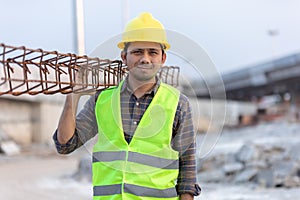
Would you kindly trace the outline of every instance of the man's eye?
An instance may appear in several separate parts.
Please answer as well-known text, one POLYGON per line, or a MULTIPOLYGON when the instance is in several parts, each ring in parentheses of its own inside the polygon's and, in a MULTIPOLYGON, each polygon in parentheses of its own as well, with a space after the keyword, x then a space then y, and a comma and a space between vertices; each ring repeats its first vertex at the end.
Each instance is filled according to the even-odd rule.
POLYGON ((152 55, 158 55, 158 52, 156 51, 150 51, 149 53, 152 55))
POLYGON ((139 55, 143 53, 143 51, 139 50, 134 51, 130 52, 135 55, 139 55))

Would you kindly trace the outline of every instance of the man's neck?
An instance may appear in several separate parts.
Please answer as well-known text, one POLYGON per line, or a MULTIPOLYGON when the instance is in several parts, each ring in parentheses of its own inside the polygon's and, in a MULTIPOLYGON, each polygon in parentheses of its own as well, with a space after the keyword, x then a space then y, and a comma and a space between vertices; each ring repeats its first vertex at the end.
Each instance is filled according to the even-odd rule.
POLYGON ((130 88, 133 92, 136 97, 139 98, 145 94, 148 91, 152 89, 156 82, 156 78, 155 77, 151 80, 147 81, 139 81, 134 79, 129 76, 128 79, 128 83, 130 88))

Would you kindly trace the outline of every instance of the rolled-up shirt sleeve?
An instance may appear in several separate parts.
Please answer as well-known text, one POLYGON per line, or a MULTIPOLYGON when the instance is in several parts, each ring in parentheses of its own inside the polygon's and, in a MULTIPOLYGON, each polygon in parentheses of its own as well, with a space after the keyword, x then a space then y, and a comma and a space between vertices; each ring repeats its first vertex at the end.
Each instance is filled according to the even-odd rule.
POLYGON ((74 134, 66 144, 60 144, 57 138, 57 130, 56 130, 53 136, 53 139, 58 153, 61 154, 68 154, 72 152, 81 146, 80 141, 78 141, 78 137, 76 133, 76 130, 74 134))

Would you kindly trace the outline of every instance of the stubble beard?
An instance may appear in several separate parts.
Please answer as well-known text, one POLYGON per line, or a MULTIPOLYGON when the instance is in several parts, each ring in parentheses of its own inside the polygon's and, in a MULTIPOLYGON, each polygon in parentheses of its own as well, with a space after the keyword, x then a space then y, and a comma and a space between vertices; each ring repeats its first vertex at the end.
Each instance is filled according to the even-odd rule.
POLYGON ((142 64, 135 66, 130 72, 131 76, 135 76, 133 77, 138 81, 147 83, 155 81, 155 77, 160 67, 160 64, 142 64))

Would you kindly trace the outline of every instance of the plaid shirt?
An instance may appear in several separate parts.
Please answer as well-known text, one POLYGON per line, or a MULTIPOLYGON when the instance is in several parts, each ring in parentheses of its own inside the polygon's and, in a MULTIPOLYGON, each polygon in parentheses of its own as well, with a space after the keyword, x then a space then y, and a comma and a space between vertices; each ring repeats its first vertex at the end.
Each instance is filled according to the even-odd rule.
MULTIPOLYGON (((189 193, 196 196, 200 194, 200 188, 196 183, 195 138, 194 130, 191 111, 187 97, 181 94, 180 97, 176 112, 173 125, 172 144, 173 149, 179 152, 179 175, 177 181, 177 190, 178 194, 189 193)), ((121 111, 124 134, 126 141, 130 143, 134 133, 144 113, 154 96, 160 84, 160 80, 158 80, 155 86, 138 99, 129 88, 126 79, 121 89, 121 111)), ((97 98, 101 91, 100 90, 96 95, 92 96, 87 102, 76 118, 76 128, 74 136, 64 145, 59 144, 56 131, 53 137, 58 152, 62 154, 68 154, 81 146, 98 133, 98 129, 95 114, 95 105, 97 98)))

